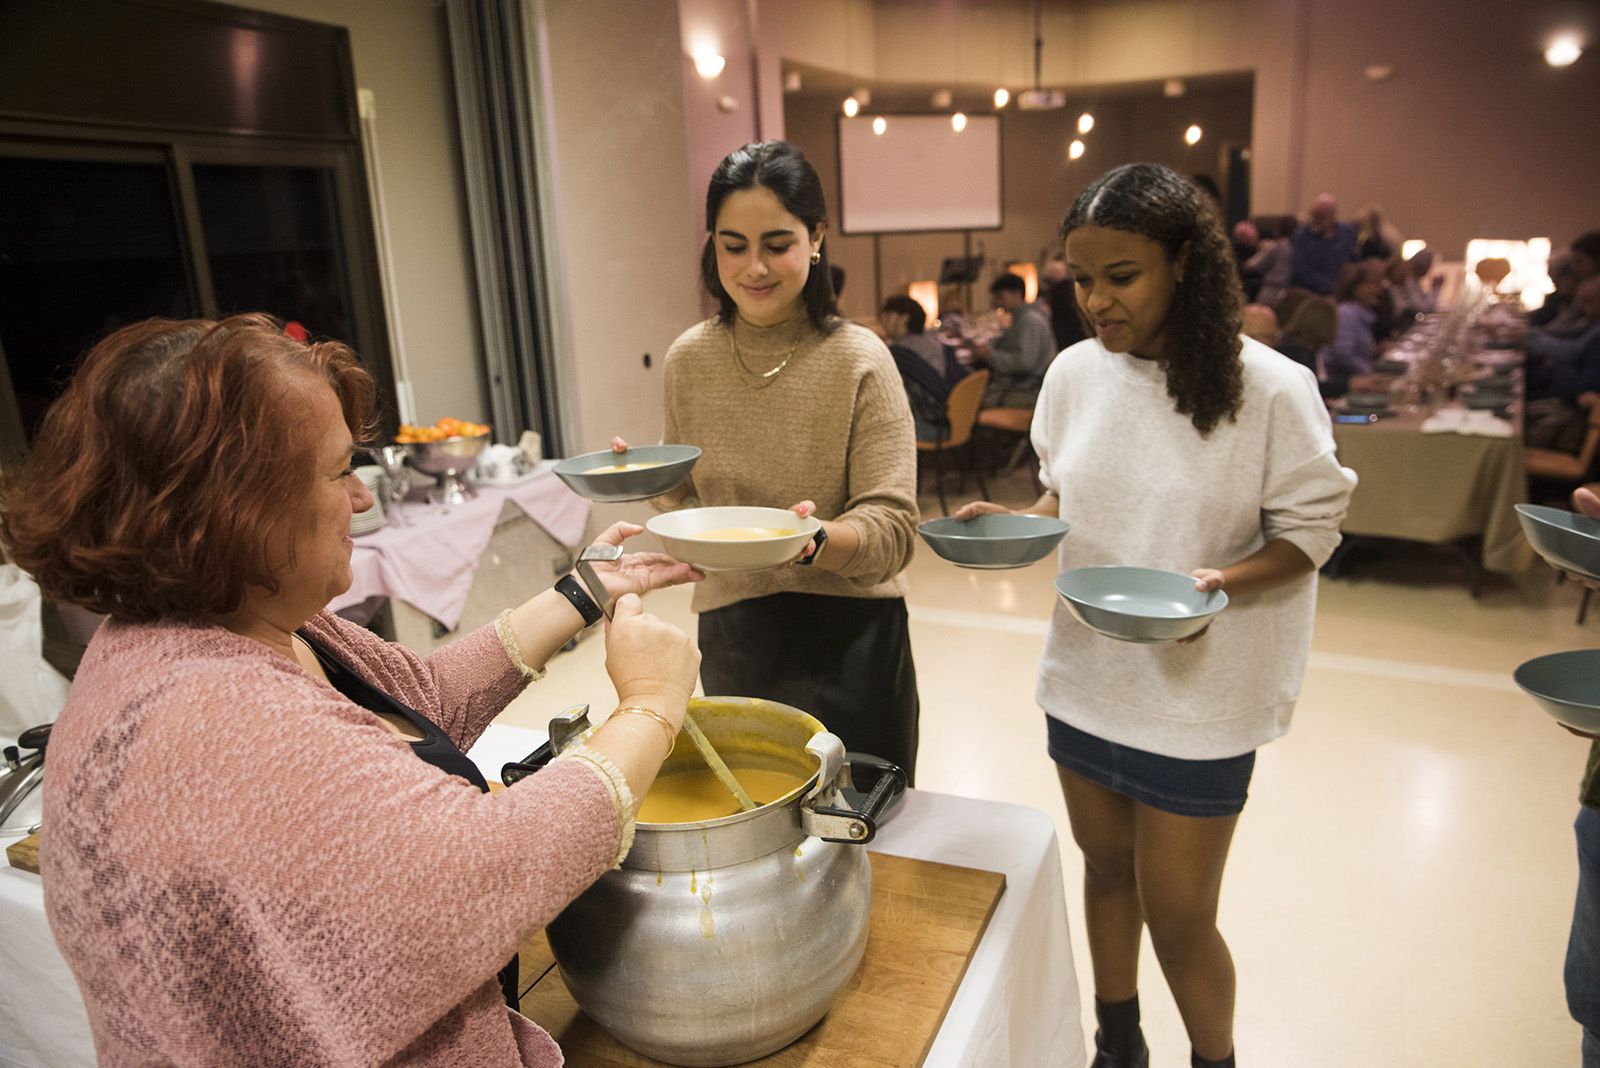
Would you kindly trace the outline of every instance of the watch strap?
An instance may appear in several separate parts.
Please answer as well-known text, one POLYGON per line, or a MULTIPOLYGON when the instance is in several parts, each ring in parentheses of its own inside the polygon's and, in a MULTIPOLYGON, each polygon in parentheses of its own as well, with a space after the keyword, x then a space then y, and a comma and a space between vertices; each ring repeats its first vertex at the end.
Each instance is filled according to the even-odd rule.
POLYGON ((567 574, 556 582, 554 588, 564 596, 580 614, 586 627, 591 626, 604 618, 604 612, 585 588, 573 575, 567 574))
POLYGON ((797 566, 811 566, 815 564, 828 540, 828 536, 825 528, 820 526, 810 540, 814 546, 812 552, 795 561, 797 566))

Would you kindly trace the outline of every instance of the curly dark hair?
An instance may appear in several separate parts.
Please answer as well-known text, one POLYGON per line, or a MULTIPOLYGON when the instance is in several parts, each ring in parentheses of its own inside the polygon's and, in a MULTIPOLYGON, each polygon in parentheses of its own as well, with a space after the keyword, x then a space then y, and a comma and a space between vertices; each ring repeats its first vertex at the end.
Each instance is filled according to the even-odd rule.
POLYGON ((35 443, 20 468, 0 474, 0 549, 34 577, 46 595, 125 621, 171 619, 227 620, 240 610, 252 585, 273 593, 280 587, 266 551, 278 531, 288 532, 291 558, 298 505, 315 475, 314 440, 304 431, 300 381, 323 381, 337 394, 346 423, 359 443, 373 431, 376 384, 351 350, 339 342, 300 343, 284 335, 281 322, 255 313, 214 321, 153 319, 123 327, 94 345, 47 413, 35 443))
POLYGON ((1139 163, 1117 167, 1094 181, 1080 194, 1061 225, 1062 239, 1081 227, 1094 226, 1139 234, 1159 243, 1175 261, 1182 256, 1181 281, 1175 289, 1165 325, 1164 367, 1168 394, 1203 436, 1225 418, 1235 420, 1244 395, 1240 340, 1242 296, 1231 243, 1215 206, 1187 177, 1159 164, 1139 163))
MULTIPOLYGON (((781 140, 746 144, 725 157, 712 176, 706 193, 705 222, 708 234, 702 250, 701 275, 704 288, 718 303, 717 321, 727 326, 735 322, 736 304, 723 287, 717 270, 714 234, 723 201, 734 192, 760 187, 770 190, 788 212, 802 221, 809 231, 826 220, 827 212, 822 184, 814 168, 794 145, 781 140)), ((812 266, 801 294, 810 324, 822 334, 831 334, 840 324, 833 269, 827 255, 830 242, 824 241, 817 250, 819 258, 812 266)), ((842 286, 843 271, 838 269, 839 282, 842 286)))

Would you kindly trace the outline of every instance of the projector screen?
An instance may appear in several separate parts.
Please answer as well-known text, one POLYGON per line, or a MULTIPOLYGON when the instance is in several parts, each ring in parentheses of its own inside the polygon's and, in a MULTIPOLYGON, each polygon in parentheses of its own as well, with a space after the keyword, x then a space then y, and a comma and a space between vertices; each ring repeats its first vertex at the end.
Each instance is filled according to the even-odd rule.
POLYGON ((853 234, 928 231, 999 229, 1002 224, 1000 134, 1000 117, 992 115, 969 116, 965 129, 956 133, 948 115, 887 115, 884 134, 874 134, 872 117, 838 118, 842 231, 853 234))

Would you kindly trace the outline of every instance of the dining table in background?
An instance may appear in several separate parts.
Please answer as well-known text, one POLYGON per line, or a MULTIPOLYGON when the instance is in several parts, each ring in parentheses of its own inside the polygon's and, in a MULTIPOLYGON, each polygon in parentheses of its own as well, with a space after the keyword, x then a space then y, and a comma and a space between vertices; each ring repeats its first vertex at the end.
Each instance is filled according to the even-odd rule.
POLYGON ((1454 553, 1467 568, 1472 596, 1479 596, 1484 571, 1516 577, 1529 572, 1534 553, 1521 532, 1514 506, 1529 500, 1522 441, 1522 356, 1515 350, 1474 346, 1448 381, 1440 381, 1420 390, 1403 375, 1394 382, 1394 408, 1353 422, 1340 421, 1349 412, 1345 399, 1330 402, 1338 458, 1360 478, 1340 530, 1348 537, 1326 570, 1331 577, 1343 575, 1351 549, 1362 537, 1433 544, 1454 553), (1503 414, 1468 410, 1463 403, 1476 382, 1490 375, 1512 380, 1512 401, 1503 414))

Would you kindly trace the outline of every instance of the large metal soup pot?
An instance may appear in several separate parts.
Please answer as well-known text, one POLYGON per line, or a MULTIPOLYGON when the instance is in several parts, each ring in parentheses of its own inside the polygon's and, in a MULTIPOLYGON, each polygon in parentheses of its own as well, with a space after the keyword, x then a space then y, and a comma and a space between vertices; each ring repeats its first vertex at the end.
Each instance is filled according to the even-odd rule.
MULTIPOLYGON (((734 1065, 766 1055, 796 1040, 823 1017, 865 953, 871 900, 871 869, 863 847, 875 834, 875 820, 904 786, 904 773, 889 763, 856 758, 857 772, 879 776, 858 809, 850 807, 841 791, 852 783, 843 743, 812 716, 784 704, 749 698, 707 698, 690 704, 696 722, 731 767, 788 771, 805 782, 787 795, 750 811, 699 823, 637 824, 635 841, 620 870, 605 873, 545 930, 565 983, 577 1004, 615 1038, 640 1053, 678 1066, 734 1065)), ((551 750, 558 752, 589 728, 586 709, 577 709, 550 723, 551 750)), ((704 762, 686 735, 681 734, 661 773, 704 770, 704 762)), ((506 766, 508 784, 540 762, 545 749, 523 764, 506 766)))

